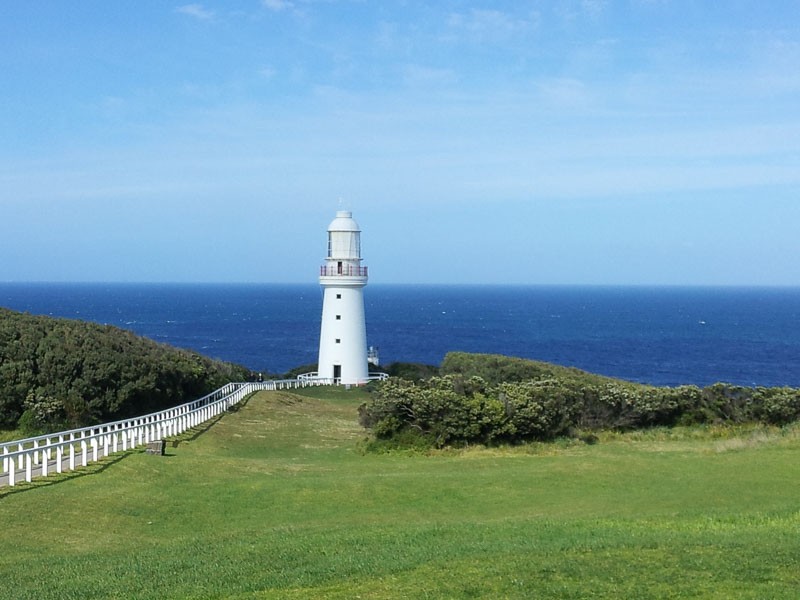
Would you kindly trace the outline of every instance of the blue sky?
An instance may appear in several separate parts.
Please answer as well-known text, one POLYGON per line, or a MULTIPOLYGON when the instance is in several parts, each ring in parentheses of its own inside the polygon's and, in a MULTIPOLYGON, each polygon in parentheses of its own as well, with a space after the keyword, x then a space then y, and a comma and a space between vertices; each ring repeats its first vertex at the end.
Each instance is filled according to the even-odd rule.
POLYGON ((537 2, 270 0, 117 3, 86 0, 1 3, 0 25, 0 281, 95 281, 314 282, 326 248, 325 229, 339 207, 352 209, 361 226, 364 256, 374 283, 800 285, 800 2, 793 0, 707 2, 659 0, 562 0, 537 2))

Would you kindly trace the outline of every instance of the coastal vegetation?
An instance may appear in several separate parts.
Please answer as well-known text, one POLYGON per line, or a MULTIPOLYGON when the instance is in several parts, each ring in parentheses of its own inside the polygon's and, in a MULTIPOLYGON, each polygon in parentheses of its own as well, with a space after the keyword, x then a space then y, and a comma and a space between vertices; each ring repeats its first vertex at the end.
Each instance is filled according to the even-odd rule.
POLYGON ((0 308, 0 429, 12 429, 24 435, 55 431, 146 414, 195 399, 233 380, 242 381, 250 377, 249 370, 232 364, 211 360, 196 353, 160 344, 116 327, 80 321, 30 315, 0 308))
POLYGON ((0 491, 1 598, 48 600, 73 598, 261 600, 303 598, 347 599, 420 598, 796 598, 800 580, 800 516, 796 501, 800 495, 799 426, 716 425, 599 432, 597 445, 570 439, 524 445, 381 453, 365 452, 364 434, 355 417, 357 407, 368 399, 366 389, 310 388, 299 392, 260 392, 207 428, 170 441, 164 458, 137 450, 110 457, 77 473, 60 475, 0 491))
POLYGON ((744 387, 720 383, 702 388, 696 386, 654 387, 591 374, 572 368, 523 359, 493 355, 449 353, 435 375, 425 378, 405 379, 397 376, 381 384, 359 410, 361 424, 373 432, 379 446, 445 447, 451 445, 481 444, 491 445, 549 440, 564 436, 593 441, 599 430, 628 430, 679 425, 733 424, 751 422, 780 426, 796 421, 800 416, 800 390, 791 388, 744 387))

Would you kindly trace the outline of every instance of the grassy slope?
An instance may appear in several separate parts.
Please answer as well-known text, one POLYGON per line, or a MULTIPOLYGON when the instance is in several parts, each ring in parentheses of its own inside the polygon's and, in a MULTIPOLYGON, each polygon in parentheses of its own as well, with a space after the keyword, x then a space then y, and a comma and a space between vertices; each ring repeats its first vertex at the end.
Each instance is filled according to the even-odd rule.
POLYGON ((134 453, 90 470, 89 474, 0 493, 0 598, 284 598, 617 597, 657 598, 682 597, 795 598, 800 588, 800 487, 800 429, 748 432, 733 440, 685 431, 608 436, 597 445, 537 445, 522 449, 474 450, 433 455, 361 455, 357 448, 363 435, 354 418, 361 391, 338 392, 331 401, 315 390, 305 397, 280 392, 262 393, 194 439, 185 438, 163 458, 134 453))

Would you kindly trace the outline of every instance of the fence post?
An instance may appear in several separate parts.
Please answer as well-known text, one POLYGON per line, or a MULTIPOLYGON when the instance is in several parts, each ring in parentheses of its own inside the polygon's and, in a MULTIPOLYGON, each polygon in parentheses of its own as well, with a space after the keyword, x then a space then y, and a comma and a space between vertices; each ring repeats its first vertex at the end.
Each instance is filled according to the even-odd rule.
POLYGON ((56 473, 62 473, 63 467, 62 465, 63 461, 63 435, 59 435, 59 442, 56 448, 56 473))
POLYGON ((25 453, 25 480, 30 483, 32 479, 32 464, 33 462, 32 451, 30 451, 25 453))

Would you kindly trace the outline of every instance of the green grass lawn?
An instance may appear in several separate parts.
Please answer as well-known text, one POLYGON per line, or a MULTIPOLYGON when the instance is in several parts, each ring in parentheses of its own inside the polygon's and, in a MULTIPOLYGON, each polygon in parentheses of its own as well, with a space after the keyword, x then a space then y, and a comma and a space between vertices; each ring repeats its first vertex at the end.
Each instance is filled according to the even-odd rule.
POLYGON ((0 597, 12 599, 201 598, 263 599, 268 598, 798 598, 800 592, 800 429, 688 429, 602 436, 598 445, 562 442, 507 449, 474 449, 428 454, 363 454, 364 433, 355 421, 362 390, 309 390, 302 396, 286 392, 262 392, 202 431, 182 437, 163 458, 134 451, 74 474, 0 492, 0 597))

